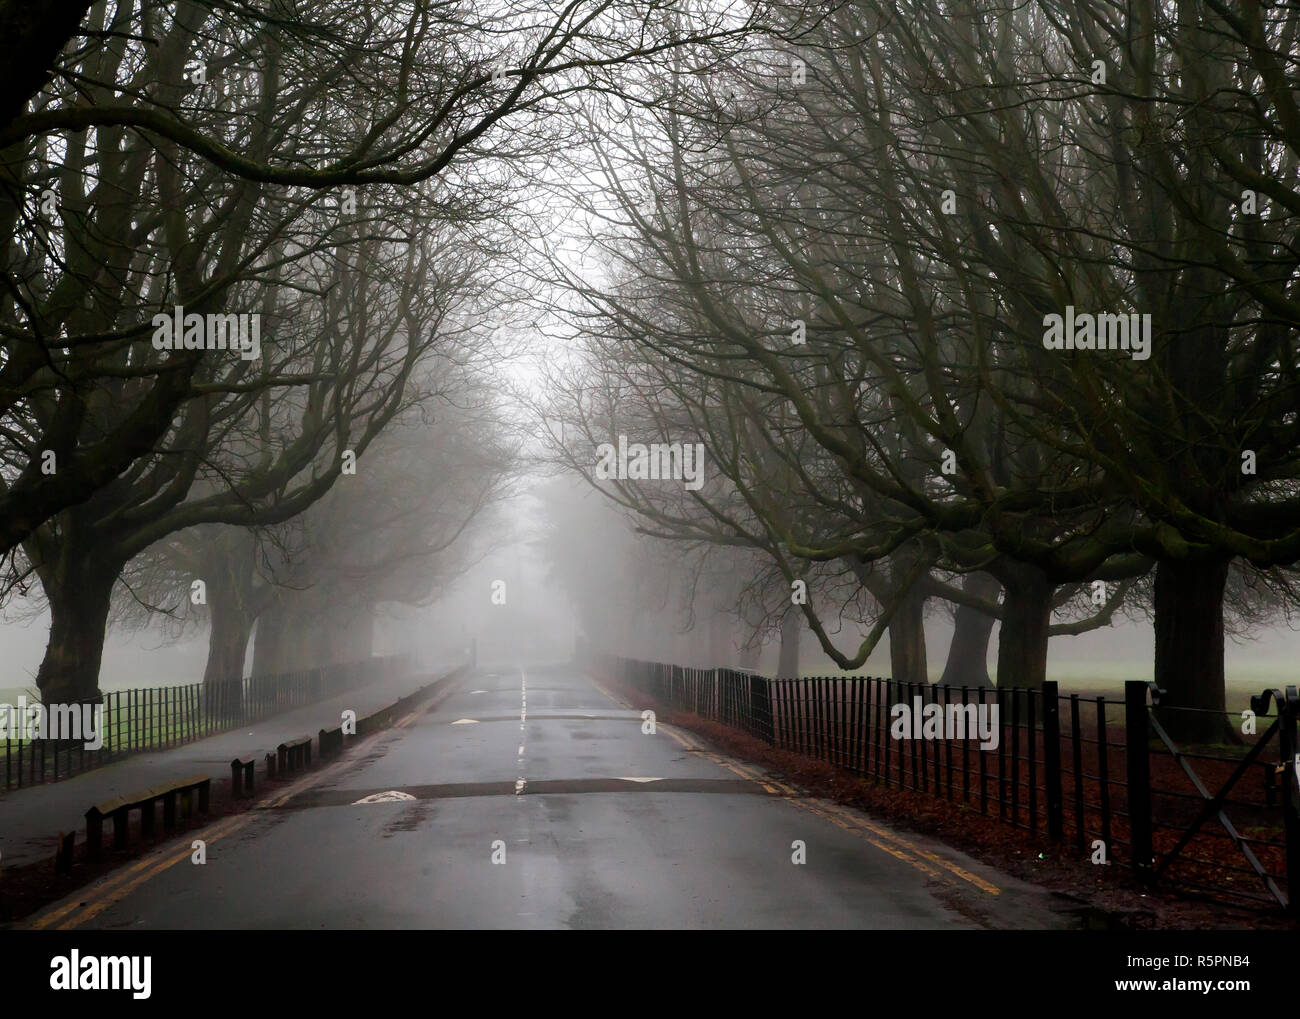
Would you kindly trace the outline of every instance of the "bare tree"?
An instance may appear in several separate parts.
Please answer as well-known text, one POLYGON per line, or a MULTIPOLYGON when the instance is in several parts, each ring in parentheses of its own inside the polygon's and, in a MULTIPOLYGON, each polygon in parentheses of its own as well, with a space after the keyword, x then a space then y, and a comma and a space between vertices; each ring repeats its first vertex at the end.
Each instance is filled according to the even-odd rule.
MULTIPOLYGON (((463 3, 303 3, 279 0, 259 10, 246 4, 104 0, 31 11, 23 4, 0 4, 6 105, 0 114, 0 222, 15 239, 0 260, 6 291, 0 314, 6 355, 0 369, 0 414, 27 415, 24 438, 6 449, 0 492, 0 551, 10 551, 50 515, 85 500, 160 442, 195 391, 192 376, 198 356, 132 367, 138 389, 116 394, 121 413, 108 419, 93 414, 102 376, 63 364, 66 350, 113 353, 145 334, 149 307, 180 297, 192 311, 216 310, 256 253, 246 251, 215 267, 198 258, 212 227, 186 237, 185 200, 175 193, 189 174, 200 189, 220 189, 211 207, 237 231, 276 185, 291 205, 307 206, 324 189, 402 187, 447 176, 449 169, 485 156, 518 160, 545 155, 563 135, 561 113, 570 97, 592 88, 610 88, 619 68, 682 43, 665 28, 660 2, 575 0, 557 10, 543 2, 513 0, 489 15, 463 3), (169 279, 135 260, 135 252, 157 245, 165 232, 177 259, 169 279), (50 238, 51 201, 79 239, 50 238), (50 405, 33 432, 26 402, 40 392, 50 405)), ((723 20, 699 27, 700 37, 735 37, 747 26, 723 20)), ((453 219, 473 204, 451 190, 436 198, 453 219)))

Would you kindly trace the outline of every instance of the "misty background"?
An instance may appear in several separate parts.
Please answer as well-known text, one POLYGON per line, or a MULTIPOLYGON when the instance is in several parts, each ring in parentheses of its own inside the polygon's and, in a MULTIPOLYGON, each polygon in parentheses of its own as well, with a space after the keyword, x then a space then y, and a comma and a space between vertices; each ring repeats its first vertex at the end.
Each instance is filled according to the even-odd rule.
MULTIPOLYGON (((1300 540, 1293 195, 1300 182, 1289 87, 1252 102, 1259 39, 1203 30, 1207 9, 1151 28, 1159 43, 1133 53, 1116 41, 1149 31, 1106 8, 1064 0, 963 6, 960 18, 926 4, 619 1, 599 4, 398 5, 323 1, 287 20, 201 5, 95 5, 83 39, 77 20, 6 111, 10 295, 4 299, 3 599, 4 687, 77 702, 122 687, 220 682, 405 652, 430 669, 475 654, 484 665, 570 660, 581 643, 629 658, 790 674, 885 673, 900 681, 1036 687, 1047 677, 1085 688, 1154 677, 1221 737, 1224 688, 1288 680, 1300 640, 1288 623, 1300 540), (1042 325, 1075 298, 1111 318, 1128 311, 1153 324, 1151 357, 1044 346, 1042 325), (201 314, 259 315, 261 348, 256 364, 215 346, 163 350, 149 342, 149 322, 184 305, 201 314), (598 447, 618 438, 705 448, 704 485, 597 476, 598 447), (1270 267, 1242 286, 1242 265, 1270 267)), ((1257 30, 1287 53, 1300 24, 1291 13, 1257 30)))
MULTIPOLYGON (((594 643, 619 647, 626 656, 708 667, 719 664, 678 650, 691 648, 691 630, 679 635, 683 611, 652 603, 630 609, 623 634, 586 630, 558 581, 547 578, 551 567, 537 543, 548 527, 564 529, 567 521, 548 518, 543 502, 525 492, 502 506, 503 534, 478 551, 484 557, 464 575, 453 580, 432 604, 418 609, 389 603, 377 619, 375 654, 414 652, 421 664, 432 666, 455 661, 476 637, 480 663, 501 668, 571 659, 575 636, 586 634, 594 643), (506 580, 506 605, 491 604, 491 583, 506 580), (651 619, 660 635, 648 639, 639 631, 651 619)), ((1153 631, 1149 621, 1119 619, 1110 627, 1076 636, 1053 638, 1049 646, 1048 677, 1078 689, 1112 689, 1128 679, 1151 680, 1153 631)), ((109 630, 100 682, 105 691, 135 687, 180 685, 198 682, 203 676, 209 636, 205 628, 176 641, 155 626, 131 634, 109 630)), ((1256 687, 1293 681, 1300 654, 1300 630, 1281 625, 1263 629, 1252 637, 1231 639, 1226 650, 1228 682, 1256 687)), ((35 674, 44 653, 49 625, 48 612, 18 622, 8 615, 0 628, 0 656, 12 681, 0 691, 0 701, 35 692, 35 674)), ((927 617, 926 640, 932 680, 940 675, 953 631, 949 613, 934 611, 927 617)), ((561 483, 606 516, 609 529, 635 544, 631 528, 615 513, 602 506, 598 496, 570 481, 534 480, 534 489, 561 483)), ((800 668, 805 675, 838 675, 841 670, 810 640, 801 645, 800 668)), ((887 676, 890 667, 887 636, 858 673, 887 676)), ((771 642, 764 649, 757 669, 764 675, 774 675, 779 649, 771 642)), ((620 554, 621 549, 593 545, 589 553, 592 565, 620 554)), ((620 595, 645 593, 641 579, 630 575, 620 595)), ((987 660, 991 670, 997 661, 996 629, 987 660)), ((251 668, 251 645, 245 665, 251 668)))

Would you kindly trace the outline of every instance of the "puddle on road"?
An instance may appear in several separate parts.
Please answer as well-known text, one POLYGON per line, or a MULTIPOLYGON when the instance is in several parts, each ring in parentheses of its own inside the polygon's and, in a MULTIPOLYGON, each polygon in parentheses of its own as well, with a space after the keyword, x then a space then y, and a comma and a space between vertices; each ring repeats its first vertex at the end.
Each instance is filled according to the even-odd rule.
POLYGON ((387 823, 381 831, 381 836, 386 839, 400 832, 411 832, 416 830, 433 816, 433 800, 417 800, 387 823))

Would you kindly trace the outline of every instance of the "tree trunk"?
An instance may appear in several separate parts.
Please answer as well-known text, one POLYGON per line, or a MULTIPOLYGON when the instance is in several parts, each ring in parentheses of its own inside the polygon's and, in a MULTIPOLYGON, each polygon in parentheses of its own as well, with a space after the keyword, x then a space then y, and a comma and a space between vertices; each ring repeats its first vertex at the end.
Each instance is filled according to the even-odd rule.
MULTIPOLYGON (((987 669, 987 656, 993 627, 996 621, 994 617, 965 605, 959 605, 955 613, 954 630, 946 663, 938 685, 958 687, 979 687, 988 688, 992 686, 987 669)), ((963 589, 966 593, 990 600, 996 599, 1000 589, 999 581, 985 573, 971 573, 964 578, 963 589)))
POLYGON ((209 650, 203 683, 213 684, 242 679, 247 647, 256 615, 253 598, 255 544, 251 533, 242 529, 225 528, 213 533, 200 556, 202 576, 206 583, 210 630, 209 650))
POLYGON ((997 668, 997 684, 999 688, 1040 688, 1045 680, 1050 623, 1052 612, 1051 600, 1054 587, 1043 571, 1031 565, 1006 563, 999 567, 999 579, 1004 587, 1003 618, 1000 628, 997 668))
POLYGON ((329 635, 331 629, 326 611, 309 594, 296 599, 291 605, 287 620, 286 671, 314 668, 329 664, 329 635))
POLYGON ((37 685, 45 704, 99 701, 98 683, 112 590, 121 569, 120 565, 110 565, 95 559, 87 549, 65 556, 56 581, 44 584, 52 620, 46 651, 37 674, 37 685))
POLYGON ((788 610, 782 620, 780 631, 780 646, 778 666, 776 674, 778 678, 796 678, 800 677, 799 662, 799 650, 800 638, 804 623, 804 618, 801 612, 793 608, 788 610))
POLYGON ((1163 692, 1157 718, 1174 739, 1191 743, 1241 742, 1226 714, 1224 655, 1223 598, 1230 561, 1219 558, 1195 562, 1161 561, 1157 566, 1154 582, 1155 682, 1163 692), (1201 709, 1207 712, 1167 709, 1201 709))
POLYGON ((209 650, 203 679, 204 693, 217 717, 231 719, 243 717, 241 712, 243 667, 246 651, 252 628, 252 621, 244 610, 231 598, 218 596, 215 600, 211 598, 214 589, 209 586, 211 612, 209 650))
POLYGON ((924 620, 925 596, 914 589, 906 595, 890 620, 888 630, 892 678, 897 682, 903 683, 928 684, 928 667, 925 641, 924 620))
POLYGON ((354 619, 353 630, 353 635, 349 645, 350 653, 349 661, 361 661, 370 658, 374 653, 376 616, 374 603, 367 602, 354 619))
POLYGON ((719 610, 710 615, 707 629, 708 633, 710 668, 732 668, 734 651, 731 641, 730 625, 730 616, 719 610))
POLYGON ((252 670, 254 676, 273 675, 289 671, 286 665, 286 625, 289 619, 283 592, 274 596, 257 621, 252 670))
POLYGON ((209 649, 203 682, 209 684, 241 679, 253 622, 241 606, 222 598, 211 602, 211 617, 209 649))
MULTIPOLYGON (((77 35, 83 20, 94 5, 93 0, 59 0, 37 5, 17 0, 1 0, 0 5, 0 22, 5 28, 0 44, 0 119, 0 126, 6 126, 23 111, 31 99, 53 75, 53 68, 63 47, 77 35)), ((103 28, 103 20, 101 16, 95 20, 95 27, 103 28)))
POLYGON ((372 603, 366 602, 359 605, 343 605, 323 615, 328 631, 325 635, 325 660, 320 664, 336 664, 361 660, 371 656, 374 640, 374 607, 372 603))

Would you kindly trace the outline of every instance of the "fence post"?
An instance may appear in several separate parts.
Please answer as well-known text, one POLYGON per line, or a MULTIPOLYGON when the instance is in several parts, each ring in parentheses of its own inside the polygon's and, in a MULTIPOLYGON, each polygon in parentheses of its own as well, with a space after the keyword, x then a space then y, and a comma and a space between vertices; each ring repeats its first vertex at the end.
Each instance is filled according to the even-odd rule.
POLYGON ((1144 681, 1130 680, 1125 682, 1125 710, 1127 793, 1132 859, 1131 864, 1135 875, 1142 880, 1149 880, 1153 864, 1149 745, 1149 721, 1147 699, 1148 684, 1144 681))
POLYGON ((1063 804, 1060 747, 1059 704, 1059 690, 1057 681, 1045 681, 1042 688, 1045 785, 1048 837, 1053 842, 1059 842, 1063 837, 1063 804))
POLYGON ((1295 686, 1286 686, 1283 701, 1278 703, 1279 723, 1279 744, 1283 775, 1282 789, 1283 823, 1288 894, 1288 912, 1294 915, 1300 914, 1300 748, 1297 744, 1297 716, 1300 712, 1300 693, 1295 686))
POLYGON ((771 739, 769 728, 763 720, 762 691, 760 691, 760 678, 755 674, 747 675, 748 685, 748 728, 751 734, 760 737, 771 745, 771 739))

